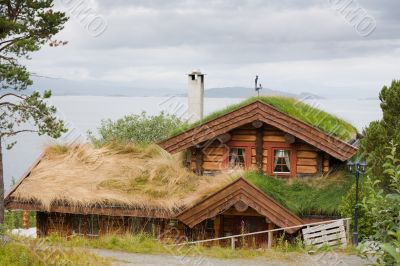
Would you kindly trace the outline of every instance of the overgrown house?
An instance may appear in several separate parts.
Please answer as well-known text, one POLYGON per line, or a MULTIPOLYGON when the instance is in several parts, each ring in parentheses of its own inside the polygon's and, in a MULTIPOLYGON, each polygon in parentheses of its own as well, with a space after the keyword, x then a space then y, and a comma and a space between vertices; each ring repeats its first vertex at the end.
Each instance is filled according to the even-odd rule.
MULTIPOLYGON (((263 180, 272 177, 290 182, 300 179, 312 180, 317 178, 324 180, 357 152, 353 145, 357 132, 351 125, 333 116, 294 99, 278 97, 260 97, 248 100, 215 113, 192 124, 164 141, 146 148, 132 146, 95 148, 85 145, 70 147, 50 147, 7 195, 6 208, 36 211, 38 235, 43 236, 55 233, 63 236, 78 235, 96 236, 111 233, 131 233, 146 232, 161 238, 199 240, 278 228, 284 228, 304 224, 307 219, 287 208, 284 200, 278 201, 269 195, 268 190, 259 186, 263 180), (242 176, 243 170, 257 172, 260 178, 256 184, 242 176)), ((189 74, 189 107, 201 117, 204 77, 199 71, 189 74)), ((261 246, 272 245, 280 234, 252 236, 247 245, 261 246)), ((287 237, 295 236, 300 228, 285 229, 287 237)), ((237 245, 243 245, 243 239, 239 239, 237 245)))

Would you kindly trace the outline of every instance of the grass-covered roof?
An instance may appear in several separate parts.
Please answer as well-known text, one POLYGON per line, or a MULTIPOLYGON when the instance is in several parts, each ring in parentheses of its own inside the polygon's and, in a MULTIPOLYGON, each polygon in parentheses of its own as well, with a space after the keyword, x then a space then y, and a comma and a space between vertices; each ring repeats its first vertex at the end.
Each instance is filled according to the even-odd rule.
POLYGON ((348 192, 354 182, 354 178, 343 172, 338 172, 335 174, 328 177, 313 178, 313 180, 297 180, 290 184, 284 180, 264 175, 254 171, 244 173, 244 177, 260 189, 265 193, 273 198, 294 213, 300 216, 305 215, 340 215, 339 209, 342 199, 348 192))
POLYGON ((61 201, 73 206, 82 206, 115 204, 147 209, 158 209, 173 213, 191 206, 230 183, 237 178, 242 176, 294 213, 298 215, 313 214, 337 215, 341 199, 347 192, 351 185, 353 179, 341 174, 331 177, 316 178, 311 181, 295 181, 293 184, 252 171, 246 172, 224 173, 214 176, 198 176, 183 166, 181 155, 170 155, 157 146, 138 147, 134 145, 118 145, 99 148, 94 148, 87 145, 73 147, 53 146, 48 148, 40 162, 10 195, 18 201, 29 202, 33 201, 41 203, 48 210, 53 203, 61 201))
POLYGON ((173 136, 179 134, 189 129, 210 121, 216 118, 233 111, 239 108, 257 101, 260 101, 273 107, 282 112, 319 129, 344 141, 348 141, 356 137, 357 129, 346 121, 331 114, 303 102, 297 99, 278 96, 262 96, 258 97, 253 97, 236 104, 230 105, 220 110, 214 112, 206 116, 202 119, 194 123, 186 125, 173 132, 173 136))

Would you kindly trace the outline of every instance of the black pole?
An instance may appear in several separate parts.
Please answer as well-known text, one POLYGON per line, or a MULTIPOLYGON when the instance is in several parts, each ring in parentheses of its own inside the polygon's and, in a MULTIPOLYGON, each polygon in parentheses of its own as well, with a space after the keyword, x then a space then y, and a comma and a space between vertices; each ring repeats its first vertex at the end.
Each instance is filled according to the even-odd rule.
POLYGON ((356 200, 355 205, 354 222, 353 241, 353 245, 356 246, 358 245, 358 218, 359 212, 358 199, 359 181, 360 172, 357 168, 356 170, 356 200))

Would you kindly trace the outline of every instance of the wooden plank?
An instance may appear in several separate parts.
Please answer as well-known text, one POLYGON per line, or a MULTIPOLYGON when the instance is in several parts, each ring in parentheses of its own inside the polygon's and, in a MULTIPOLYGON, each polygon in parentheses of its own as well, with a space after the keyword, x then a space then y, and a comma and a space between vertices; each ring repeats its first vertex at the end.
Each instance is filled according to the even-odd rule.
POLYGON ((296 167, 297 173, 302 174, 313 174, 317 173, 317 167, 315 166, 298 166, 296 167))
POLYGON ((343 231, 342 231, 335 234, 328 235, 324 234, 317 237, 309 238, 304 238, 304 242, 307 244, 318 244, 331 241, 334 240, 339 240, 339 242, 342 238, 346 238, 346 233, 343 231))
POLYGON ((328 235, 340 233, 344 231, 346 231, 345 230, 344 226, 339 226, 334 228, 326 229, 319 231, 315 232, 311 232, 304 235, 304 239, 309 239, 322 236, 323 235, 328 235))
POLYGON ((317 156, 317 152, 313 151, 308 151, 298 150, 297 153, 297 158, 311 158, 309 159, 315 158, 316 160, 317 156))
POLYGON ((297 165, 300 166, 317 166, 317 160, 315 159, 299 158, 297 158, 297 165))
POLYGON ((325 224, 324 224, 316 226, 309 227, 302 230, 303 234, 319 231, 328 229, 342 226, 343 224, 343 220, 339 220, 331 223, 325 224))
POLYGON ((316 247, 320 247, 324 245, 331 246, 341 245, 344 246, 347 244, 345 227, 343 219, 338 221, 326 224, 305 228, 302 230, 304 242, 307 245, 312 245, 316 247))

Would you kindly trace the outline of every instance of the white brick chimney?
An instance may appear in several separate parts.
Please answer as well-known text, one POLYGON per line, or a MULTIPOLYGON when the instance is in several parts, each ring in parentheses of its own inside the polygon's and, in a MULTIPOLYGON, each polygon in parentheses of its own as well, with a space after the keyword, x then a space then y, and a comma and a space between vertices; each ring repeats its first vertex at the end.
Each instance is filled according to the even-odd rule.
POLYGON ((191 72, 193 73, 188 74, 188 118, 189 122, 194 122, 198 120, 203 118, 204 91, 204 74, 202 74, 200 70, 195 70, 191 72))

